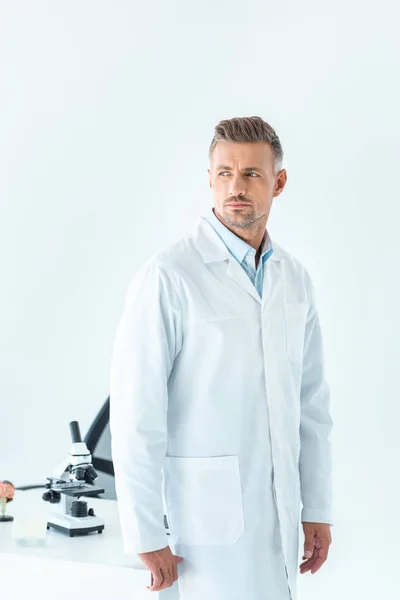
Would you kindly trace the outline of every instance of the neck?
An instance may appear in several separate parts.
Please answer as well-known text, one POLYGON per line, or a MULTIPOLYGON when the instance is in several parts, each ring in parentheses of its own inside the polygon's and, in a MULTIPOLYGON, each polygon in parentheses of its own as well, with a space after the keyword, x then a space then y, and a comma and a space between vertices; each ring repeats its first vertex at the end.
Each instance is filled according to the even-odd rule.
POLYGON ((217 218, 231 231, 241 239, 257 251, 256 258, 256 262, 258 261, 261 251, 261 245, 266 229, 266 225, 267 219, 264 217, 255 221, 253 225, 247 228, 236 228, 225 222, 221 215, 217 211, 214 207, 213 209, 214 213, 217 218))

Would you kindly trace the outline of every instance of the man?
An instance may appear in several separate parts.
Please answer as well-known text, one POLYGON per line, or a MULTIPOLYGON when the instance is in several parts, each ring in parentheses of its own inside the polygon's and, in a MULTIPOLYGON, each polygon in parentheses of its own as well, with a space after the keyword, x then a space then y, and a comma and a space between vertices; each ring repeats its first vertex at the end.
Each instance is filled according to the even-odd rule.
POLYGON ((324 377, 322 337, 311 280, 306 268, 270 238, 266 226, 273 199, 283 191, 288 176, 282 166, 282 146, 274 130, 258 116, 221 121, 216 128, 210 151, 209 180, 216 204, 206 217, 200 218, 194 230, 147 261, 132 280, 115 340, 111 372, 110 421, 116 487, 125 552, 137 554, 153 575, 152 591, 162 590, 160 596, 182 600, 295 600, 300 516, 304 532, 304 556, 299 571, 315 573, 327 558, 332 520, 331 443, 329 437, 332 426, 329 389, 324 377), (164 513, 170 530, 170 537, 165 530, 164 513))

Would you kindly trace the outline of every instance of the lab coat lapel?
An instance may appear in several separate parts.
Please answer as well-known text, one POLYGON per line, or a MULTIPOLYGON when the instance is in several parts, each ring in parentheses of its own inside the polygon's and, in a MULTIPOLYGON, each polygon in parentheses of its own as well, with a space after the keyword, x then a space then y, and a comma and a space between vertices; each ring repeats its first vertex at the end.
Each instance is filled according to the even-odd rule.
MULTIPOLYGON (((204 218, 200 217, 197 222, 193 234, 194 243, 201 254, 205 263, 228 260, 228 275, 260 304, 262 300, 248 275, 239 263, 230 253, 221 239, 208 221, 204 218)), ((266 269, 267 264, 270 260, 274 262, 280 261, 282 257, 282 253, 280 247, 271 242, 274 250, 264 267, 266 269)), ((264 279, 264 291, 265 289, 265 272, 264 279)))
POLYGON ((230 277, 247 292, 258 302, 261 304, 261 299, 255 287, 250 279, 248 275, 242 267, 234 257, 230 255, 229 261, 229 265, 228 272, 230 277))

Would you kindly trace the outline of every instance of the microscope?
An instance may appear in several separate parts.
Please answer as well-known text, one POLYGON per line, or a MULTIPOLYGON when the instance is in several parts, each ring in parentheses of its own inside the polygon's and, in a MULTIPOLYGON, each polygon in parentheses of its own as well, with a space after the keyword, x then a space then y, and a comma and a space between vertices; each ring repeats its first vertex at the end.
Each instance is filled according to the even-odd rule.
POLYGON ((86 501, 79 500, 80 497, 97 495, 105 490, 94 485, 94 481, 98 476, 92 464, 92 458, 85 442, 82 441, 78 422, 72 420, 69 424, 72 441, 71 449, 66 459, 59 464, 48 479, 49 483, 44 484, 48 491, 43 494, 42 498, 55 506, 48 518, 47 529, 52 527, 67 534, 71 537, 78 535, 86 535, 92 532, 102 533, 104 526, 104 521, 95 515, 93 508, 88 508, 86 501))

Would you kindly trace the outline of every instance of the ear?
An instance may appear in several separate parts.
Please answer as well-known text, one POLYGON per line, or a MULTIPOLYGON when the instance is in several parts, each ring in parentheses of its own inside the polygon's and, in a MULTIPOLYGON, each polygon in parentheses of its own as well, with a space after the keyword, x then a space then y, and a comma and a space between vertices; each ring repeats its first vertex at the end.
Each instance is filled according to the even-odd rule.
POLYGON ((211 177, 211 173, 210 169, 208 169, 209 179, 209 187, 212 188, 211 177))
POLYGON ((284 188, 286 184, 287 180, 287 173, 285 169, 283 169, 280 173, 277 179, 277 184, 275 190, 272 197, 276 197, 280 195, 284 188))

